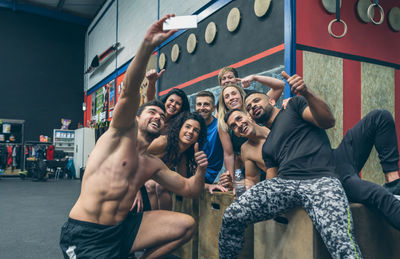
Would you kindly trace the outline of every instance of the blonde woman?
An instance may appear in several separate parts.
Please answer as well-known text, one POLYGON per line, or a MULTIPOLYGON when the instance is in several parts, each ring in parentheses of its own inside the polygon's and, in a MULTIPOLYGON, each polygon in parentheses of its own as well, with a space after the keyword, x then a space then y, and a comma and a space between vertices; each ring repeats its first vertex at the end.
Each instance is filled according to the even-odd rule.
POLYGON ((265 86, 271 88, 267 94, 275 103, 279 99, 282 94, 285 85, 284 81, 272 77, 256 75, 250 75, 242 79, 237 77, 237 71, 233 68, 229 67, 225 67, 220 70, 218 77, 218 81, 223 88, 219 97, 218 120, 218 131, 224 151, 224 162, 226 171, 220 178, 220 184, 228 188, 232 188, 232 175, 235 169, 243 167, 240 158, 240 150, 241 146, 247 139, 242 137, 238 137, 231 131, 224 121, 224 116, 229 110, 236 109, 244 110, 244 100, 246 93, 243 87, 246 88, 250 86, 251 82, 256 81, 265 86), (236 83, 241 83, 242 87, 241 87, 236 83))

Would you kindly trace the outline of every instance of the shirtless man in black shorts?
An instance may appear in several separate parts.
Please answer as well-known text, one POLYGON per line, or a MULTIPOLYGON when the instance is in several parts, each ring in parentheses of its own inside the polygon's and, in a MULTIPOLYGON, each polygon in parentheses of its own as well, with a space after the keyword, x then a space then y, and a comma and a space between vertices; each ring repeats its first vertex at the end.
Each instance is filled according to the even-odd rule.
POLYGON ((189 240, 194 232, 195 223, 192 217, 180 213, 159 210, 140 213, 130 212, 129 210, 139 189, 149 178, 153 179, 170 190, 180 195, 192 197, 197 196, 203 188, 207 162, 206 155, 195 146, 195 157, 198 167, 194 176, 187 179, 172 171, 159 159, 145 152, 152 140, 158 136, 161 129, 164 125, 165 116, 163 106, 156 101, 146 104, 138 110, 140 98, 139 93, 140 85, 144 77, 147 62, 155 47, 177 31, 162 31, 162 23, 172 15, 166 15, 160 20, 151 25, 147 31, 145 37, 127 71, 125 78, 124 87, 115 109, 113 119, 108 130, 98 141, 88 161, 82 182, 81 194, 70 212, 68 221, 62 227, 60 244, 65 258, 127 258, 130 253, 146 249, 141 258, 157 258, 169 253, 189 240))

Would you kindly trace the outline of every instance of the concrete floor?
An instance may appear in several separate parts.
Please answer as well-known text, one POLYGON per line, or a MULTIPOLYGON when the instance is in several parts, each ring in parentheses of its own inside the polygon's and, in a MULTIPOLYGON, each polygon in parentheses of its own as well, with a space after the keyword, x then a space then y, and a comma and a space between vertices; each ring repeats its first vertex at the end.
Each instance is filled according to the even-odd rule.
POLYGON ((80 193, 80 180, 60 180, 56 181, 52 179, 45 182, 32 182, 30 179, 22 180, 18 178, 6 178, 2 177, 0 181, 0 259, 13 259, 17 258, 22 259, 52 259, 63 258, 59 245, 59 237, 61 227, 66 220, 69 212, 80 193))

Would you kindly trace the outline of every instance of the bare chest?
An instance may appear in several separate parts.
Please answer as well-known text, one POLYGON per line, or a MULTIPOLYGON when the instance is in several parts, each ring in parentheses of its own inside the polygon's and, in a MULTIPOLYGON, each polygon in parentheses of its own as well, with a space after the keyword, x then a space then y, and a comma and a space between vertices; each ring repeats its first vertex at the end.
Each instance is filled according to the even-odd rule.
POLYGON ((247 151, 246 154, 250 159, 252 161, 257 165, 257 167, 266 172, 266 168, 262 155, 262 150, 263 142, 255 146, 251 146, 247 151))

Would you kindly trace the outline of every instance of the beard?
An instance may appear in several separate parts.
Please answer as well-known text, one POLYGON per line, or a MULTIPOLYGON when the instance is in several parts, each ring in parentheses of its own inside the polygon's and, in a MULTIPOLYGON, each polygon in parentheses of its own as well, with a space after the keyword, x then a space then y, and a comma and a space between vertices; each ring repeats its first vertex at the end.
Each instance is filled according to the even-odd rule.
POLYGON ((259 124, 266 125, 269 120, 270 119, 273 112, 273 106, 269 105, 267 105, 263 110, 262 114, 257 118, 254 118, 255 122, 259 124))
POLYGON ((161 135, 160 131, 155 132, 153 131, 146 130, 145 133, 145 138, 148 142, 152 142, 153 140, 157 138, 161 135))
POLYGON ((161 132, 162 128, 158 129, 158 130, 153 128, 149 128, 149 125, 145 126, 146 125, 139 125, 139 129, 138 129, 141 135, 147 142, 151 143, 154 139, 158 138, 161 134, 161 132))

